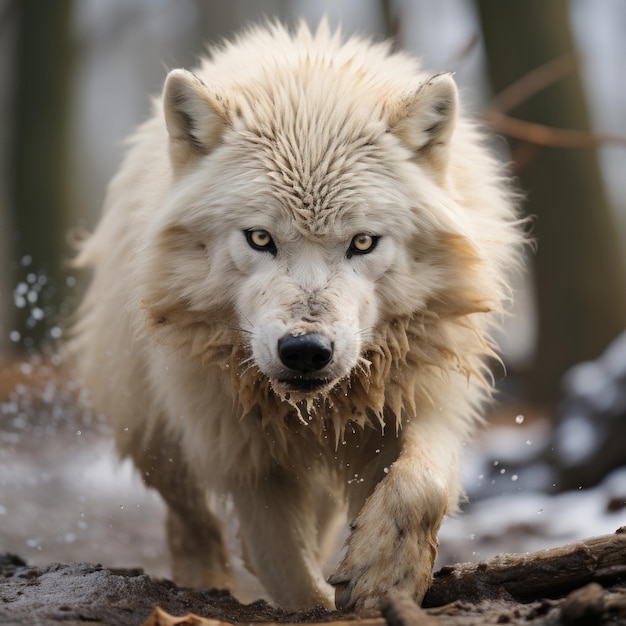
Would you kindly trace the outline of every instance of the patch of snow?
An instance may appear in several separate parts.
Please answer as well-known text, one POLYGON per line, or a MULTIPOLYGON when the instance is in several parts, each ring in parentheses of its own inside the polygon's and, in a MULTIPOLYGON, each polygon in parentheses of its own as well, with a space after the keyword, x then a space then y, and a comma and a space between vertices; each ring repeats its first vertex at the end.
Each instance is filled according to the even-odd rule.
POLYGON ((626 501, 626 467, 613 472, 598 486, 592 489, 566 492, 558 495, 549 495, 539 492, 508 493, 467 504, 465 512, 446 518, 440 532, 440 553, 437 566, 459 562, 483 560, 502 552, 518 552, 523 553, 550 548, 594 536, 613 533, 618 528, 626 524, 626 508, 610 509, 609 504, 613 498, 619 498, 626 501))

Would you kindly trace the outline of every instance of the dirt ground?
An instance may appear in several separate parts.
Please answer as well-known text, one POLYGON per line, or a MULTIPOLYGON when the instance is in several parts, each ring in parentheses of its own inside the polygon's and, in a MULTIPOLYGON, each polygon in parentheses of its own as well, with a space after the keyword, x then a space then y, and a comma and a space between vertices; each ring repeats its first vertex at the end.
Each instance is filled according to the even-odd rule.
POLYGON ((386 624, 393 626, 464 626, 488 624, 593 626, 626 624, 626 533, 621 528, 616 534, 529 555, 503 555, 475 564, 464 564, 444 568, 437 573, 422 610, 406 597, 390 595, 381 606, 381 615, 364 619, 350 613, 315 609, 304 612, 289 612, 276 609, 261 600, 243 605, 226 591, 216 590, 198 591, 179 588, 168 580, 151 578, 138 569, 107 569, 99 565, 81 564, 54 564, 43 567, 30 567, 18 555, 0 554, 0 623, 12 624, 65 625, 85 624, 127 626, 179 624, 217 626, 217 622, 233 624, 272 623, 333 623, 337 626, 354 621, 372 626, 386 624), (156 606, 173 616, 187 616, 185 620, 165 621, 164 613, 154 614, 156 606))

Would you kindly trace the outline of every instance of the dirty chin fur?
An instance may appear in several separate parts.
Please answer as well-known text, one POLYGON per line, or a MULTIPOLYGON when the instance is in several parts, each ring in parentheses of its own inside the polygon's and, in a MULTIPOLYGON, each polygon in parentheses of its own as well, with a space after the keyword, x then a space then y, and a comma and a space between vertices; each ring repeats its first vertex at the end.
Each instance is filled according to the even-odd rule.
POLYGON ((468 385, 476 386, 476 405, 468 416, 468 423, 472 420, 481 400, 489 394, 485 358, 494 356, 494 352, 478 328, 463 318, 453 317, 444 321, 434 314, 422 313, 390 321, 381 332, 378 340, 367 346, 358 364, 349 376, 316 393, 308 394, 275 386, 251 361, 249 352, 240 344, 232 344, 230 353, 207 346, 205 363, 217 356, 223 369, 230 372, 230 379, 241 417, 255 414, 264 427, 276 431, 306 428, 320 438, 328 438, 331 432, 337 443, 342 441, 346 427, 376 428, 383 432, 388 428, 399 431, 406 416, 415 414, 421 408, 436 408, 434 399, 449 382, 450 376, 461 376, 468 379, 468 385))

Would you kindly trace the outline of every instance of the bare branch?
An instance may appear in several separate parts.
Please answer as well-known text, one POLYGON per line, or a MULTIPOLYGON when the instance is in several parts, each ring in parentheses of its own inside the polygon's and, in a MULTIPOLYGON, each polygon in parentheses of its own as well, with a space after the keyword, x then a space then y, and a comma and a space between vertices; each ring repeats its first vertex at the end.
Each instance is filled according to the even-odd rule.
POLYGON ((487 124, 497 132, 513 138, 541 146, 574 149, 592 149, 604 144, 626 145, 626 136, 612 133, 594 133, 589 131, 557 128, 517 119, 506 114, 545 88, 575 71, 579 65, 579 59, 576 55, 566 54, 551 61, 530 72, 499 93, 485 109, 484 118, 487 124))
POLYGON ((494 110, 487 110, 484 114, 485 122, 495 131, 510 137, 542 146, 575 149, 592 149, 604 144, 626 145, 626 136, 622 135, 606 133, 594 133, 586 131, 557 128, 536 123, 519 120, 494 110))
POLYGON ((571 54, 566 54, 548 62, 523 76, 497 94, 486 109, 503 113, 507 113, 516 107, 524 103, 534 95, 577 70, 579 66, 579 56, 571 54))

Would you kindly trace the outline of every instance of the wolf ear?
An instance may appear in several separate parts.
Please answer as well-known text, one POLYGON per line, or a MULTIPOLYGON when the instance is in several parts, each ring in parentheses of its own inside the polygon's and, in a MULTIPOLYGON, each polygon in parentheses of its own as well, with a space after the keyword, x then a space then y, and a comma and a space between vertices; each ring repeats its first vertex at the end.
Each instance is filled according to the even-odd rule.
POLYGON ((226 126, 225 114, 219 100, 198 77, 186 70, 177 69, 170 72, 166 79, 163 92, 163 103, 166 125, 170 140, 170 158, 175 169, 180 169, 199 156, 208 154, 214 148, 226 126))
POLYGON ((413 151, 417 160, 431 167, 442 182, 445 177, 449 155, 450 140, 455 127, 458 113, 458 90, 450 73, 435 74, 404 98, 396 114, 391 130, 406 146, 413 151))

